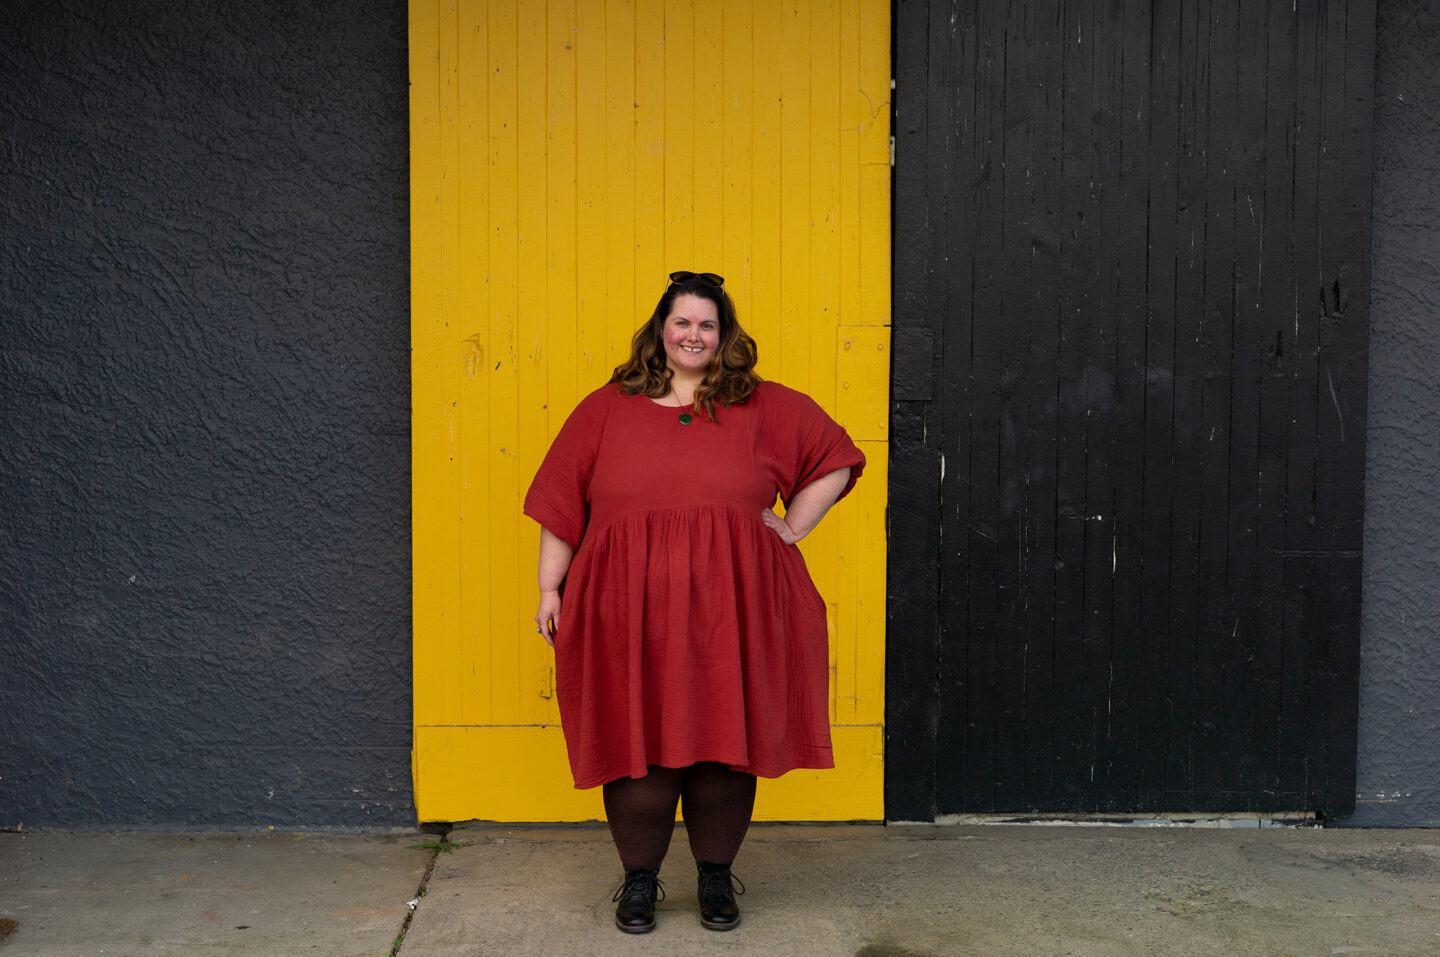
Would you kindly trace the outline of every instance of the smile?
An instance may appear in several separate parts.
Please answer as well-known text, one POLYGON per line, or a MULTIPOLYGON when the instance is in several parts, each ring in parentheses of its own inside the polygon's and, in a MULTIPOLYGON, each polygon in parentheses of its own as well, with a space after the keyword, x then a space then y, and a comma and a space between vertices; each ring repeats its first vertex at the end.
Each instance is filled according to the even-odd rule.
POLYGON ((704 347, 694 347, 686 346, 682 345, 680 348, 685 351, 695 353, 699 353, 704 351, 704 347))

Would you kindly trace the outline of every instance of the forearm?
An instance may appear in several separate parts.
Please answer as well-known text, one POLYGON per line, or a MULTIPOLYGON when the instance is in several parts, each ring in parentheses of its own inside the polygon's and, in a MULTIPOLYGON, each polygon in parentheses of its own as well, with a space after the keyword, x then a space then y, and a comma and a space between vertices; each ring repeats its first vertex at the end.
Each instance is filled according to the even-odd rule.
POLYGON ((797 541, 812 531, 836 501, 848 483, 851 470, 847 467, 828 473, 800 490, 788 504, 784 520, 793 532, 797 541))
POLYGON ((538 584, 541 592, 557 591, 564 579, 573 556, 573 550, 569 544, 546 528, 542 527, 539 551, 538 576, 538 584))

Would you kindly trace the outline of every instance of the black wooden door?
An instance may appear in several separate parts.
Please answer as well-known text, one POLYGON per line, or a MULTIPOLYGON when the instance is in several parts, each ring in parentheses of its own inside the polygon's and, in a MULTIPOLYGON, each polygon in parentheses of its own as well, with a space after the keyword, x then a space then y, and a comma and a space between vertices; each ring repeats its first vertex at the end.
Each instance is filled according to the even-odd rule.
POLYGON ((1339 815, 1353 810, 1365 419, 1374 0, 1317 3, 1312 0, 999 0, 993 3, 898 0, 896 11, 896 229, 886 815, 897 821, 953 812, 1311 810, 1339 815))

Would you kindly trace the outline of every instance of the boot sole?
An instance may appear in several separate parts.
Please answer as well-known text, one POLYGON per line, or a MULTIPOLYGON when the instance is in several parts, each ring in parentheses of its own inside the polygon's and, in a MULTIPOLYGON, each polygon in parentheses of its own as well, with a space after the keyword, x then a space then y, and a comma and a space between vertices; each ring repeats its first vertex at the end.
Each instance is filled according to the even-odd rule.
POLYGON ((734 922, 713 922, 707 921, 702 918, 701 922, 704 927, 713 931, 727 931, 732 930, 738 927, 741 921, 737 918, 734 922))
POLYGON ((629 926, 622 924, 617 919, 616 925, 619 930, 628 934, 642 934, 651 932, 655 929, 656 923, 652 921, 650 924, 639 926, 629 926))

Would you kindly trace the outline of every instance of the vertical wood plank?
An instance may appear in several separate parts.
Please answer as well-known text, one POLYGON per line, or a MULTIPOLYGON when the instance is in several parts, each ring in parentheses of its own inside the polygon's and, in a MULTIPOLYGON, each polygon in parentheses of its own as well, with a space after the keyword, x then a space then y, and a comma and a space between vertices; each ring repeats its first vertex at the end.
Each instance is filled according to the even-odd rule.
POLYGON ((664 274, 676 269, 702 269, 696 261, 695 170, 697 118, 694 114, 694 100, 696 91, 694 13, 693 0, 664 0, 663 75, 668 108, 663 115, 665 258, 664 274))
POLYGON ((589 390, 584 386, 603 378, 610 365, 611 291, 623 276, 622 270, 606 268, 629 251, 618 244, 627 240, 623 232, 616 238, 616 222, 624 223, 634 215, 626 182, 617 176, 633 155, 631 92, 620 89, 614 74, 624 75, 626 65, 614 28, 626 5, 622 2, 601 4, 588 0, 580 0, 576 9, 575 52, 575 176, 570 201, 574 204, 575 245, 565 253, 574 259, 575 353, 570 382, 556 381, 546 426, 552 440, 581 396, 589 390), (619 116, 611 101, 617 95, 628 101, 619 116))
MULTIPOLYGON (((441 322, 443 267, 446 251, 441 228, 445 218, 442 94, 445 65, 442 42, 444 22, 439 1, 412 4, 409 17, 410 46, 411 188, 412 280, 411 374, 412 384, 412 482, 416 488, 443 492, 449 473, 433 465, 447 457, 441 322)), ((413 614, 416 639, 413 656, 414 722, 440 721, 445 715, 445 684, 442 645, 445 622, 446 579, 458 564, 458 536, 448 537, 449 511, 435 503, 439 495, 414 510, 412 520, 414 584, 413 614)))
POLYGON ((854 629, 853 683, 855 699, 850 720, 857 725, 871 728, 884 726, 887 706, 886 671, 886 577, 878 571, 886 568, 887 546, 886 527, 890 445, 888 439, 883 441, 862 440, 859 444, 867 459, 867 469, 873 469, 872 475, 852 493, 853 503, 838 516, 841 538, 848 543, 853 562, 840 580, 853 582, 852 620, 854 629))
POLYGON ((861 259, 860 224, 861 195, 860 182, 860 138, 862 129, 869 120, 869 109, 864 105, 860 67, 860 24, 858 0, 838 0, 836 27, 837 98, 838 102, 836 226, 837 308, 840 322, 852 325, 866 323, 860 305, 860 271, 861 259))
MULTIPOLYGON (((603 245, 595 250, 583 244, 575 251, 578 260, 589 265, 592 258, 594 273, 589 288, 605 291, 595 310, 580 317, 585 325, 597 322, 596 312, 602 313, 605 330, 603 361, 577 385, 577 401, 588 389, 583 386, 606 379, 609 373, 623 358, 631 333, 647 316, 654 303, 646 301, 661 279, 641 276, 637 269, 637 168, 637 155, 643 151, 637 141, 637 90, 636 3, 632 0, 606 0, 603 13, 604 74, 595 81, 593 110, 604 117, 603 135, 598 133, 581 144, 586 161, 603 168, 604 199, 592 214, 603 218, 603 245)), ((646 198, 653 200, 653 190, 645 189, 646 198)))
POLYGON ((1086 262, 1084 269, 1086 296, 1077 332, 1084 363, 1080 371, 1080 402, 1084 409, 1084 563, 1085 706, 1091 767, 1082 795, 1082 807, 1095 810, 1114 810, 1117 797, 1111 777, 1115 755, 1112 728, 1115 663, 1113 597, 1116 524, 1114 491, 1116 395, 1115 344, 1115 291, 1111 270, 1105 265, 1118 245, 1113 204, 1116 184, 1106 159, 1118 151, 1118 127, 1112 71, 1118 38, 1107 40, 1102 5, 1096 5, 1079 21, 1090 79, 1091 140, 1083 163, 1091 186, 1087 200, 1079 202, 1091 241, 1076 247, 1086 262))
POLYGON ((812 346, 806 350, 809 367, 805 374, 810 386, 806 391, 824 407, 834 410, 837 390, 835 338, 831 331, 839 322, 840 253, 839 248, 840 138, 841 122, 838 19, 835 3, 814 3, 811 8, 807 46, 809 103, 809 231, 808 308, 800 317, 799 326, 812 346))
MULTIPOLYGON (((1322 90, 1319 143, 1321 152, 1318 194, 1324 198, 1319 212, 1320 252, 1318 275, 1320 290, 1315 502, 1316 546, 1327 554, 1331 593, 1351 599, 1360 590, 1359 550, 1362 538, 1361 496, 1354 491, 1363 486, 1363 445, 1366 397, 1366 307, 1354 291, 1360 281, 1368 282, 1368 195, 1354 171, 1368 151, 1350 147, 1351 137, 1368 139, 1368 100, 1355 101, 1355 93, 1373 88, 1373 16, 1352 19, 1345 2, 1327 6, 1322 27, 1323 56, 1327 65, 1322 90), (1361 233, 1347 236, 1346 230, 1358 228, 1361 233), (1358 188, 1347 193, 1347 183, 1358 188)), ((1311 711, 1320 711, 1319 702, 1344 700, 1344 706, 1329 708, 1326 733, 1312 735, 1310 752, 1321 782, 1316 798, 1346 810, 1353 808, 1353 757, 1356 738, 1358 670, 1346 667, 1352 652, 1358 652, 1358 628, 1350 628, 1348 601, 1334 618, 1325 622, 1325 663, 1311 676, 1311 711)))
POLYGON ((446 243, 454 243, 456 258, 446 264, 446 282, 455 289, 436 316, 444 330, 442 374, 456 385, 448 401, 450 451, 445 464, 451 485, 439 501, 459 501, 460 521, 448 520, 459 539, 456 560, 459 578, 458 595, 444 606, 452 622, 442 643, 447 681, 453 688, 455 708, 445 722, 488 721, 492 715, 490 697, 467 694, 462 675, 474 675, 482 687, 489 688, 493 662, 481 637, 490 602, 492 540, 488 499, 490 493, 489 426, 483 411, 488 408, 491 380, 484 365, 489 346, 482 323, 489 305, 488 230, 462 232, 460 222, 488 222, 491 148, 487 131, 490 105, 487 70, 490 36, 484 6, 468 3, 453 7, 455 17, 447 26, 446 37, 455 47, 446 123, 455 129, 455 154, 448 156, 442 176, 454 194, 454 220, 444 224, 446 243), (462 304, 476 303, 485 311, 460 319, 462 304))
POLYGON ((1151 159, 1146 212, 1148 254, 1145 261, 1145 381, 1143 441, 1142 512, 1145 524, 1141 534, 1141 628, 1146 640, 1138 679, 1146 688, 1166 688, 1166 694, 1148 694, 1141 699, 1139 721, 1141 732, 1136 784, 1142 807, 1152 811, 1166 806, 1168 752, 1173 745, 1169 732, 1174 722, 1172 693, 1168 683, 1172 650, 1171 561, 1174 456, 1173 452, 1175 316, 1178 238, 1173 226, 1178 205, 1178 156, 1180 83, 1180 11, 1176 4, 1155 7, 1151 33, 1148 137, 1142 147, 1151 159))
POLYGON ((755 61, 752 54, 754 33, 753 4, 736 2, 724 5, 722 98, 725 118, 723 144, 721 246, 719 270, 733 286, 731 293, 742 321, 753 336, 758 329, 750 322, 755 314, 754 279, 752 268, 751 230, 755 220, 753 169, 754 95, 755 61))
POLYGON ((1176 147, 1175 267, 1172 433, 1170 603, 1169 652, 1165 684, 1172 703, 1167 728, 1167 788, 1188 796, 1195 791, 1194 743, 1197 732, 1197 647, 1199 640, 1199 518, 1201 457, 1204 434, 1201 422, 1203 373, 1193 344, 1199 342, 1204 269, 1204 188, 1203 143, 1205 46, 1208 36, 1204 11, 1193 1, 1182 5, 1179 28, 1177 108, 1179 112, 1176 147))
POLYGON ((891 250, 892 209, 890 191, 892 171, 890 161, 891 135, 891 82, 893 74, 890 58, 891 13, 889 4, 860 0, 858 13, 859 73, 860 92, 867 112, 856 132, 859 154, 858 293, 861 315, 845 321, 852 323, 888 325, 892 311, 891 250), (886 44, 871 42, 876 37, 885 37, 886 44))
MULTIPOLYGON (((1141 702, 1155 691, 1142 678, 1142 663, 1151 643, 1142 621, 1144 514, 1145 432, 1147 405, 1146 273, 1141 266, 1115 269, 1115 418, 1111 457, 1114 481, 1111 573, 1113 582, 1110 717, 1110 789, 1116 806, 1142 808, 1139 778, 1143 756, 1141 702)), ((1144 264, 1148 253, 1148 231, 1136 227, 1146 221, 1146 203, 1152 172, 1147 133, 1152 119, 1150 105, 1150 41, 1154 34, 1150 8, 1126 4, 1118 20, 1113 10, 1106 31, 1118 31, 1118 61, 1112 61, 1117 130, 1115 152, 1102 158, 1114 182, 1113 232, 1118 263, 1144 264)))
MULTIPOLYGON (((905 556, 903 564, 889 564, 886 581, 888 593, 886 667, 890 685, 886 700, 886 815, 891 820, 912 821, 933 820, 937 812, 937 712, 950 701, 950 691, 937 683, 937 654, 940 650, 939 599, 939 523, 933 520, 939 505, 939 456, 925 445, 924 405, 912 399, 930 397, 919 390, 901 392, 892 388, 889 504, 886 529, 893 554, 905 556)), ((931 100, 946 100, 950 77, 927 71, 928 1, 898 0, 895 7, 896 75, 896 223, 907 227, 895 232, 894 339, 930 343, 932 317, 923 294, 929 272, 926 226, 929 146, 926 107, 931 100)), ((927 360, 933 358, 927 346, 913 354, 927 360)))
MULTIPOLYGON (((572 408, 578 402, 577 341, 578 234, 577 195, 580 125, 582 47, 600 46, 582 32, 577 0, 548 0, 546 19, 547 93, 545 150, 547 231, 545 253, 546 312, 532 317, 527 333, 543 336, 545 353, 527 373, 546 382, 538 417, 525 419, 526 453, 542 457, 563 421, 558 410, 572 408)), ((521 461, 521 475, 533 475, 541 459, 521 461)), ((522 541, 534 539, 522 532, 522 541)))
MULTIPOLYGON (((1206 154, 1204 167, 1203 218, 1204 271, 1201 280, 1202 307, 1198 316, 1200 439, 1197 448, 1201 471, 1199 525, 1200 578, 1196 588, 1205 596, 1225 595, 1229 488, 1218 476, 1227 475, 1230 440, 1231 386, 1230 346, 1233 334, 1233 256, 1235 210, 1233 177, 1235 28, 1226 3, 1215 3, 1207 12, 1205 29, 1208 64, 1204 106, 1206 154)), ((1195 773, 1200 794, 1208 806, 1220 806, 1225 802, 1227 762, 1221 752, 1226 743, 1227 678, 1235 672, 1226 666, 1232 652, 1236 624, 1226 616, 1227 601, 1205 600, 1199 608, 1199 638, 1197 642, 1197 721, 1195 773)))
POLYGON ((1264 187, 1265 109, 1258 107, 1242 108, 1241 98, 1266 89, 1267 8, 1241 7, 1235 20, 1237 40, 1233 201, 1234 207, 1233 267, 1234 273, 1230 452, 1227 482, 1229 491, 1225 620, 1230 623, 1229 659, 1252 662, 1251 668, 1226 667, 1224 737, 1230 741, 1233 757, 1222 770, 1222 787, 1257 794, 1269 787, 1255 731, 1273 689, 1274 676, 1266 673, 1262 637, 1267 631, 1264 594, 1252 591, 1250 585, 1259 574, 1258 503, 1265 315, 1261 308, 1265 200, 1264 187))
MULTIPOLYGON (((513 368, 509 371, 515 382, 516 418, 507 438, 505 468, 514 474, 514 494, 519 498, 537 468, 547 447, 532 438, 545 435, 547 394, 546 329, 555 319, 551 307, 551 287, 549 282, 550 212, 548 161, 551 123, 564 104, 552 102, 549 94, 562 88, 566 67, 550 58, 550 12, 548 0, 520 0, 517 11, 519 22, 534 26, 520 31, 518 57, 517 133, 519 221, 517 260, 519 274, 513 368)), ((548 646, 521 640, 527 618, 520 589, 497 591, 492 592, 496 638, 508 633, 518 638, 512 642, 496 641, 514 651, 504 679, 515 697, 497 698, 496 704, 526 723, 539 723, 546 712, 543 694, 548 681, 548 669, 542 680, 540 670, 549 660, 548 646)), ((503 536, 513 544, 509 560, 514 568, 529 568, 538 561, 538 541, 521 525, 523 518, 514 511, 499 518, 503 536)))
MULTIPOLYGON (((967 190, 990 157, 982 152, 975 81, 981 29, 973 9, 960 10, 951 29, 949 4, 933 2, 928 8, 929 74, 924 87, 901 82, 900 91, 924 125, 927 141, 924 156, 927 181, 915 187, 919 207, 909 220, 920 232, 917 249, 928 258, 906 265, 906 278, 897 276, 897 295, 909 300, 914 317, 908 342, 897 335, 896 386, 910 398, 923 399, 920 442, 929 450, 939 476, 924 477, 939 484, 933 508, 960 530, 969 524, 971 469, 968 409, 974 305, 971 294, 976 266, 971 238, 976 224, 967 190)), ((932 771, 941 794, 933 801, 942 813, 960 809, 972 762, 965 745, 970 697, 968 682, 969 577, 964 532, 937 540, 940 575, 937 592, 941 628, 929 638, 941 646, 929 652, 939 701, 934 707, 932 771)), ((911 161, 914 151, 897 145, 897 182, 902 156, 911 161)), ((910 198, 902 188, 896 202, 910 198)))
POLYGON ((1027 111, 1037 119, 1029 163, 1032 171, 1028 211, 1030 276, 1028 280, 1025 370, 1018 385, 1025 416, 1024 528, 1025 572, 1023 583, 1024 709, 1019 734, 1024 747, 1023 788, 1032 806, 1058 810, 1053 798, 1036 806, 1034 795, 1053 795, 1057 754, 1056 703, 1061 677, 1055 669, 1056 489, 1056 461, 1058 446, 1056 387, 1058 372, 1057 339, 1061 289, 1061 238, 1067 219, 1064 212, 1061 152, 1057 147, 1063 128, 1063 31, 1061 18, 1037 15, 1030 18, 1034 71, 1028 90, 1027 111))
MULTIPOLYGON (((877 389, 864 380, 874 363, 866 362, 873 350, 862 332, 840 328, 839 289, 844 280, 839 269, 840 133, 841 125, 838 15, 835 3, 817 3, 811 7, 809 51, 810 128, 810 229, 807 237, 810 248, 809 309, 802 326, 808 341, 810 396, 846 424, 855 438, 876 438, 845 414, 859 406, 849 400, 856 393, 874 394, 877 389)), ((853 618, 837 609, 837 618, 832 624, 832 713, 836 721, 853 721, 855 692, 854 667, 855 654, 853 618)), ((805 551, 815 582, 823 594, 838 594, 847 547, 841 544, 839 522, 820 526, 805 551)))
POLYGON ((723 119, 723 12, 701 8, 693 17, 694 36, 692 58, 689 70, 694 79, 693 103, 694 131, 694 166, 690 175, 694 185, 694 223, 692 260, 696 270, 724 272, 718 268, 723 259, 723 175, 726 140, 723 119))
MULTIPOLYGON (((522 364, 520 369, 523 391, 520 407, 518 473, 523 484, 536 472, 559 424, 552 408, 572 408, 579 397, 576 393, 576 221, 575 206, 577 119, 577 87, 579 31, 576 0, 547 0, 544 15, 543 54, 544 135, 537 167, 544 172, 544 247, 536 252, 544 257, 544 270, 531 281, 543 288, 543 294, 526 298, 521 330, 522 364)), ((517 646, 519 653, 521 719, 534 726, 558 722, 558 707, 553 694, 553 655, 543 642, 529 640, 525 589, 517 589, 517 646)), ((538 562, 538 537, 526 523, 519 524, 517 568, 528 569, 538 562)))
MULTIPOLYGON (((968 542, 963 561, 967 644, 960 652, 964 670, 964 714, 958 729, 951 727, 965 754, 963 801, 967 807, 994 810, 996 693, 995 676, 999 630, 999 475, 1000 416, 998 392, 990 388, 976 389, 964 397, 969 406, 968 542)), ((999 226, 1003 215, 1005 126, 1003 83, 984 83, 975 88, 976 149, 981 162, 972 191, 977 237, 968 328, 946 328, 946 340, 962 350, 969 343, 969 367, 974 370, 1000 370, 1002 338, 1006 336, 1003 296, 1004 275, 999 226)), ((987 9, 978 13, 977 63, 983 72, 1004 71, 1008 9, 987 9)), ((951 393, 945 401, 958 409, 962 396, 951 393)))
POLYGON ((1085 496, 1087 414, 1084 402, 1087 329, 1094 317, 1090 316, 1087 290, 1094 238, 1094 218, 1088 206, 1090 174, 1089 138, 1092 107, 1092 49, 1096 41, 1084 16, 1087 9, 1082 3, 1062 7, 1063 68, 1065 75, 1060 136, 1062 207, 1061 253, 1068 282, 1062 284, 1055 338, 1057 359, 1056 403, 1058 446, 1056 458, 1055 671, 1065 682, 1057 682, 1056 749, 1060 756, 1055 788, 1070 810, 1079 810, 1094 781, 1094 683, 1098 676, 1093 669, 1091 623, 1086 619, 1086 527, 1093 515, 1085 496))
MULTIPOLYGON (((866 276, 879 277, 881 294, 854 321, 877 328, 873 351, 867 350, 861 389, 867 397, 852 395, 852 400, 873 410, 878 428, 877 437, 862 444, 872 471, 866 488, 850 508, 859 515, 855 533, 846 534, 847 556, 853 555, 855 585, 852 615, 855 625, 854 689, 856 694, 854 721, 867 732, 883 728, 886 705, 885 661, 887 638, 885 629, 887 544, 885 524, 889 468, 888 443, 890 432, 888 406, 892 346, 890 332, 889 274, 891 231, 891 185, 887 149, 876 163, 865 169, 864 143, 868 136, 888 145, 891 30, 890 4, 873 0, 858 0, 855 21, 861 25, 855 37, 857 71, 855 79, 862 91, 879 90, 867 128, 859 130, 855 153, 841 153, 842 170, 856 164, 857 210, 879 211, 866 231, 856 259, 848 267, 842 257, 840 284, 862 301, 861 289, 866 276)), ((880 754, 866 755, 873 762, 882 760, 880 754)), ((883 734, 876 733, 871 739, 883 743, 883 734)))
MULTIPOLYGON (((998 310, 976 319, 996 326, 993 340, 1000 384, 995 410, 997 417, 995 472, 996 510, 996 633, 993 684, 995 720, 1005 727, 1022 728, 1025 702, 1025 664, 1024 621, 1026 556, 1024 550, 1026 452, 1021 441, 1029 427, 1023 395, 1025 343, 1014 332, 1026 328, 1029 310, 1025 299, 1004 294, 998 310)), ((1004 28, 1004 95, 999 105, 1005 117, 1000 155, 1000 223, 997 231, 998 265, 1003 285, 1030 288, 1032 255, 1026 237, 1031 211, 1034 116, 1023 109, 1020 92, 1034 85, 1033 57, 1015 54, 1032 45, 1038 12, 1025 4, 1011 4, 1004 28)), ((998 807, 1023 801, 1023 765, 1025 745, 1023 734, 996 736, 993 743, 994 799, 998 807)))
POLYGON ((1285 733, 1296 750, 1294 760, 1289 763, 1287 785, 1309 799, 1319 778, 1314 762, 1315 737, 1305 718, 1314 703, 1309 680, 1315 666, 1313 640, 1323 626, 1323 616, 1307 574, 1319 570, 1299 557, 1315 550, 1315 479, 1320 350, 1318 321, 1321 291, 1319 217, 1320 118, 1324 75, 1319 11, 1311 4, 1297 8, 1296 79, 1297 92, 1292 127, 1294 159, 1294 214, 1291 246, 1290 301, 1287 308, 1295 361, 1289 367, 1289 428, 1287 454, 1286 530, 1282 550, 1298 557, 1287 562, 1287 594, 1290 598, 1285 631, 1283 700, 1285 733))
POLYGON ((1314 493, 1315 443, 1318 426, 1316 411, 1319 396, 1319 313, 1322 291, 1320 271, 1319 215, 1322 198, 1318 192, 1321 154, 1320 127, 1324 75, 1320 16, 1317 8, 1307 4, 1297 10, 1296 114, 1294 118, 1295 208, 1293 251, 1293 299, 1292 306, 1295 362, 1292 373, 1292 397, 1287 506, 1287 547, 1301 550, 1314 548, 1315 510, 1314 493))
POLYGON ((1263 629, 1254 666, 1258 698, 1251 741, 1268 792, 1276 794, 1279 801, 1299 801, 1292 786, 1298 775, 1294 769, 1303 756, 1303 744, 1293 736, 1305 732, 1286 723, 1283 679, 1286 639, 1283 548, 1287 512, 1286 493, 1290 390, 1289 367, 1294 361, 1292 240, 1294 201, 1293 119, 1295 114, 1297 20, 1295 11, 1271 5, 1266 24, 1266 80, 1261 257, 1256 272, 1259 306, 1260 368, 1255 539, 1258 556, 1257 588, 1263 602, 1263 629))
MULTIPOLYGON (((483 451, 490 463, 490 561, 496 570, 515 564, 520 519, 514 506, 523 491, 513 458, 518 441, 519 377, 517 373, 521 286, 533 261, 523 237, 527 210, 535 203, 532 144, 521 136, 521 115, 535 109, 531 61, 534 49, 528 42, 533 30, 520 30, 520 0, 498 0, 487 4, 492 73, 490 88, 490 144, 492 163, 489 197, 493 230, 490 248, 491 289, 485 374, 491 379, 487 408, 474 410, 489 424, 489 435, 483 451)), ((520 675, 517 643, 493 639, 489 644, 492 673, 487 697, 494 715, 512 715, 518 712, 520 675)), ((483 618, 489 636, 512 634, 520 617, 516 590, 492 587, 483 618)))
POLYGON ((792 55, 795 51, 809 48, 811 4, 802 0, 785 0, 781 6, 780 101, 781 161, 783 172, 779 207, 780 213, 781 263, 784 279, 779 288, 779 331, 776 375, 787 384, 809 394, 812 388, 808 358, 809 346, 810 288, 812 273, 810 237, 811 125, 808 57, 792 55))
POLYGON ((753 30, 751 36, 755 90, 752 102, 751 137, 752 148, 751 167, 754 219, 749 238, 752 254, 749 261, 750 311, 745 319, 746 327, 761 346, 758 370, 762 376, 784 381, 780 357, 782 318, 781 279, 784 264, 782 260, 782 179, 783 159, 782 114, 783 79, 781 69, 786 48, 782 47, 782 24, 787 14, 782 4, 752 2, 753 30))
POLYGON ((610 331, 610 356, 622 356, 631 336, 642 320, 648 318, 664 290, 668 272, 692 267, 675 264, 667 239, 667 191, 655 185, 666 183, 667 168, 674 158, 668 155, 667 105, 686 103, 676 91, 672 104, 665 74, 666 0, 635 0, 635 137, 635 180, 633 187, 636 309, 634 315, 606 315, 610 331))
POLYGON ((1340 412, 1349 441, 1336 444, 1330 472, 1334 490, 1334 537, 1332 548, 1336 563, 1336 600, 1342 611, 1332 619, 1332 646, 1338 672, 1333 692, 1332 733, 1338 761, 1322 800, 1333 815, 1348 815, 1354 811, 1359 711, 1360 612, 1364 495, 1344 491, 1363 488, 1365 463, 1363 453, 1367 415, 1369 292, 1371 281, 1371 178, 1372 174, 1376 6, 1373 0, 1349 0, 1345 5, 1343 52, 1345 61, 1341 156, 1343 205, 1338 229, 1331 232, 1344 244, 1339 255, 1338 327, 1333 341, 1338 365, 1344 365, 1346 391, 1340 412))

